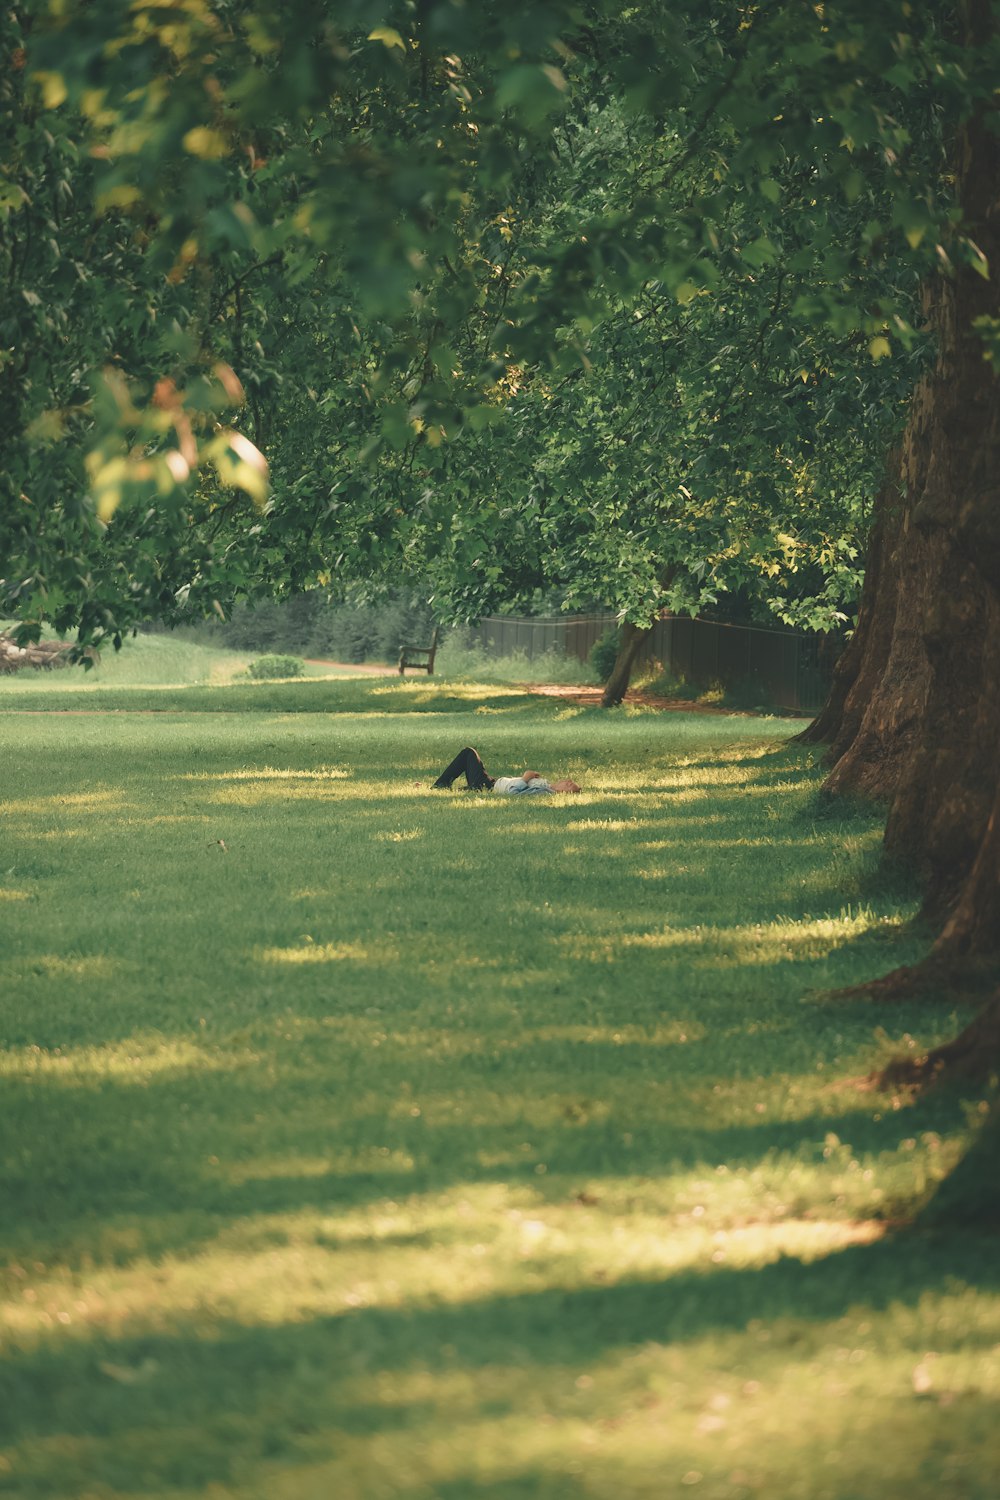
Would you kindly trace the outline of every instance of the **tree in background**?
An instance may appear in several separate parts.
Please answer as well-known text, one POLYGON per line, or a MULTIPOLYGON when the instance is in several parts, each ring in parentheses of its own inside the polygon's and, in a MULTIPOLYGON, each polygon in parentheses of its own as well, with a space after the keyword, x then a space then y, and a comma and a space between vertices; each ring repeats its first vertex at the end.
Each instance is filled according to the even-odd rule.
MULTIPOLYGON (((89 471, 60 482, 47 507, 77 506, 79 550, 50 548, 33 526, 10 549, 13 597, 27 623, 47 617, 78 623, 87 641, 154 610, 206 608, 239 592, 300 586, 329 576, 431 578, 441 609, 465 618, 546 583, 606 599, 636 623, 665 601, 688 607, 745 570, 786 572, 804 548, 838 574, 848 482, 830 486, 834 516, 809 539, 790 532, 787 502, 808 493, 788 386, 819 379, 851 337, 873 383, 867 332, 883 322, 862 223, 873 188, 818 126, 806 166, 787 148, 801 118, 779 128, 754 103, 739 134, 733 107, 788 81, 816 43, 816 16, 654 5, 627 18, 594 6, 585 26, 571 7, 487 6, 473 19, 442 4, 389 16, 370 3, 281 15, 265 6, 79 7, 36 2, 10 20, 28 63, 11 77, 15 95, 28 79, 29 124, 17 132, 8 163, 56 124, 76 170, 63 185, 80 207, 73 265, 84 267, 93 242, 88 207, 114 245, 93 288, 102 316, 70 309, 83 347, 70 353, 57 330, 46 330, 48 364, 73 368, 89 471), (239 488, 264 501, 263 448, 274 479, 265 516, 249 518, 239 488), (243 406, 227 430, 219 421, 226 400, 243 406), (839 247, 856 230, 865 244, 853 258, 839 247), (734 77, 718 74, 728 48, 734 77), (657 597, 668 572, 673 598, 657 597)), ((21 427, 36 450, 19 465, 21 495, 45 486, 59 438, 69 466, 82 447, 55 381, 37 380, 21 427)), ((31 265, 24 291, 45 307, 66 297, 31 265)), ((34 200, 12 180, 10 227, 34 200)))

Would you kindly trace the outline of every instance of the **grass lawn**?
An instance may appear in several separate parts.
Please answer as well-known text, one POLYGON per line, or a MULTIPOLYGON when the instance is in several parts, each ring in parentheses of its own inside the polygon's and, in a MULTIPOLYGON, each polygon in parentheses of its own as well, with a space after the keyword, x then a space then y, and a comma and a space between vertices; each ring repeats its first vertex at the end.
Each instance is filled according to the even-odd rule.
MULTIPOLYGON (((87 671, 74 666, 50 671, 25 670, 10 676, 0 676, 0 710, 16 703, 29 707, 60 702, 67 706, 89 706, 122 707, 134 700, 121 697, 122 688, 132 693, 138 687, 158 690, 153 703, 160 707, 163 688, 197 685, 217 686, 245 680, 247 665, 267 652, 237 651, 199 644, 173 634, 152 634, 126 638, 119 653, 109 646, 100 655, 99 661, 87 671)), ((306 677, 364 677, 367 668, 326 662, 306 662, 306 677)), ((11 626, 13 622, 0 622, 0 629, 11 626)), ((383 669, 369 669, 377 676, 383 669)))
POLYGON ((104 1500, 666 1500, 689 1493, 707 1500, 995 1500, 1000 1359, 1000 1264, 995 1239, 957 1228, 917 1233, 899 1228, 965 1148, 984 1101, 941 1092, 919 1101, 875 1095, 850 1084, 894 1051, 949 1036, 963 1019, 947 999, 886 1007, 824 1001, 819 993, 918 957, 925 944, 906 928, 914 893, 878 875, 878 818, 821 804, 816 753, 787 744, 797 723, 717 715, 586 710, 504 688, 387 681, 77 689, 4 683, 0 719, 4 776, 0 842, 0 1142, 4 1260, 0 1314, 0 1496, 104 1500), (426 784, 463 743, 477 744, 491 768, 572 774, 585 792, 552 800, 431 792, 426 784))

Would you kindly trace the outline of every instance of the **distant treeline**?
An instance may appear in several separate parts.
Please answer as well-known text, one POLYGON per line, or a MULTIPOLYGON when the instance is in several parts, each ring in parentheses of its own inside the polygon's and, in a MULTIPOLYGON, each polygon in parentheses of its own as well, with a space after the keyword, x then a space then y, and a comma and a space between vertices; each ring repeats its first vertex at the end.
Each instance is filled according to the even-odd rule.
POLYGON ((404 597, 390 598, 373 605, 348 601, 332 602, 320 592, 308 592, 280 601, 267 601, 237 606, 228 620, 207 622, 195 628, 196 638, 240 651, 284 653, 310 658, 359 663, 397 660, 401 644, 422 644, 429 640, 433 625, 432 612, 426 604, 404 597))

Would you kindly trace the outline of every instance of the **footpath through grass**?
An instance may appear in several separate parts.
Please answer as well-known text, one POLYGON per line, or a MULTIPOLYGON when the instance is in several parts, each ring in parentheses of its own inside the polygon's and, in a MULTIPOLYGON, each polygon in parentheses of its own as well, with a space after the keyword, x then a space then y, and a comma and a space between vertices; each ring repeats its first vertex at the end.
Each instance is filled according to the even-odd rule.
POLYGON ((4 715, 0 876, 0 1137, 4 1271, 0 1317, 0 1496, 118 1500, 522 1500, 664 1500, 688 1492, 713 1500, 993 1499, 1000 1369, 1000 1271, 995 1242, 965 1231, 897 1232, 967 1143, 979 1100, 883 1098, 846 1085, 896 1049, 949 1035, 960 1021, 944 1000, 889 1008, 823 1003, 816 994, 917 957, 909 896, 877 876, 878 820, 822 808, 811 753, 785 743, 796 725, 742 717, 579 709, 506 690, 389 682, 176 689, 167 713, 4 715), (426 784, 463 743, 477 743, 491 767, 572 774, 585 793, 552 801, 431 792, 426 784))

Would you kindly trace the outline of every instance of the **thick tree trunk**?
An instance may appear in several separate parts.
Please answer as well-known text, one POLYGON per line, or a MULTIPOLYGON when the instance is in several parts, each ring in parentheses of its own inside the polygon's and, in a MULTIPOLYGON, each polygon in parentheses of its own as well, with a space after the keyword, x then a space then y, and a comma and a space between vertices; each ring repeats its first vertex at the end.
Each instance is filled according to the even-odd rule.
MULTIPOLYGON (((994 984, 1000 955, 1000 376, 984 359, 974 320, 1000 313, 1000 136, 992 129, 998 113, 983 106, 967 125, 957 146, 956 183, 966 234, 987 260, 988 277, 964 265, 929 288, 930 318, 937 340, 937 361, 914 400, 901 463, 901 503, 889 560, 891 580, 882 575, 878 592, 893 592, 889 639, 872 629, 846 702, 867 676, 876 683, 856 728, 842 714, 830 791, 878 791, 890 797, 885 852, 921 871, 927 883, 923 915, 939 926, 939 937, 925 960, 867 985, 869 993, 896 997, 924 987, 947 997, 987 977, 994 984)), ((882 1087, 925 1086, 950 1073, 984 1078, 1000 1066, 1000 990, 958 1037, 917 1060, 898 1058, 876 1080, 882 1087)), ((942 1186, 942 1203, 964 1193, 974 1208, 984 1202, 978 1163, 1000 1140, 1000 1115, 994 1110, 986 1139, 942 1186)), ((968 44, 982 43, 993 35, 997 24, 988 0, 970 0, 964 9, 968 44)), ((999 1212, 995 1184, 989 1212, 999 1212)))
POLYGON ((916 392, 902 449, 899 504, 884 496, 876 597, 832 749, 835 764, 827 783, 828 791, 883 797, 889 801, 885 853, 919 871, 926 882, 925 916, 943 929, 929 961, 938 979, 953 960, 1000 955, 1000 898, 997 894, 1000 748, 1000 380, 985 359, 974 319, 1000 313, 1000 141, 978 117, 964 130, 958 155, 958 188, 968 231, 991 264, 991 280, 964 266, 928 287, 929 314, 937 340, 937 361, 916 392))
POLYGON ((878 498, 879 514, 873 537, 876 574, 870 596, 871 604, 856 671, 829 755, 834 767, 827 783, 827 791, 887 800, 893 797, 905 762, 916 740, 926 699, 929 667, 920 627, 932 581, 925 574, 925 545, 912 526, 911 505, 898 480, 883 487, 878 498))
POLYGON ((991 955, 997 951, 1000 929, 1000 791, 998 791, 986 830, 969 875, 963 883, 953 909, 937 941, 934 952, 936 957, 991 955))
POLYGON ((957 1037, 921 1056, 901 1057, 890 1062, 873 1080, 878 1087, 885 1089, 901 1087, 926 1088, 936 1082, 941 1075, 960 1076, 982 1083, 996 1070, 1000 1054, 1000 990, 957 1037))
MULTIPOLYGON (((952 1228, 958 1224, 981 1229, 994 1229, 1000 1225, 1000 1174, 996 1169, 1000 1153, 1000 1104, 994 1102, 973 1144, 957 1166, 942 1182, 916 1220, 921 1227, 945 1226, 952 1228)), ((998 1054, 996 1042, 1000 1040, 1000 1023, 995 1028, 994 1057, 998 1054)), ((982 1049, 977 1047, 977 1054, 981 1055, 982 1049)))
POLYGON ((621 640, 615 663, 602 695, 602 706, 613 707, 622 702, 629 687, 633 670, 640 650, 651 634, 651 628, 641 628, 626 622, 621 626, 621 640))

